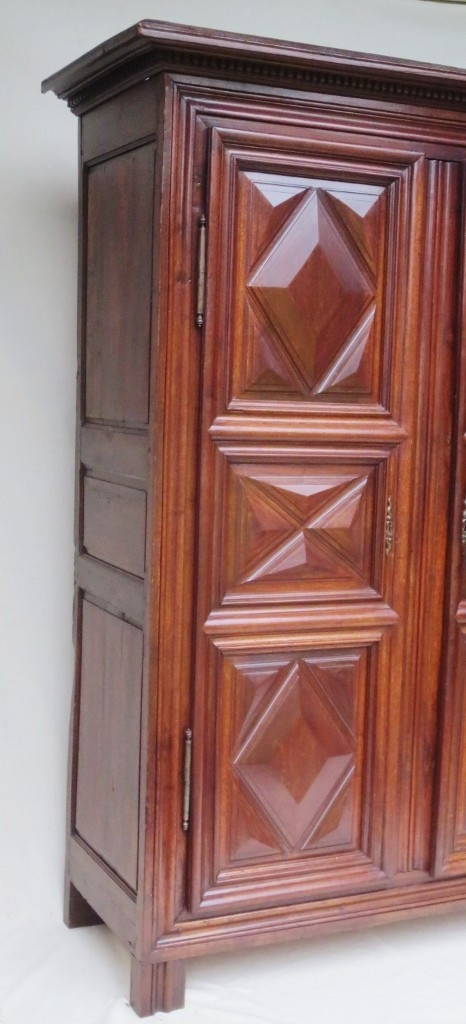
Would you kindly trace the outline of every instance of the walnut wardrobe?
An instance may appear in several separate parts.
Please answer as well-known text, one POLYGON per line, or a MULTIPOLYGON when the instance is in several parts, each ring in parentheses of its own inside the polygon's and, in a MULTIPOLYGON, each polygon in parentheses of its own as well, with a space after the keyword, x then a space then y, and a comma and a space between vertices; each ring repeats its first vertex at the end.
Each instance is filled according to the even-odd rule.
POLYGON ((131 1003, 140 1015, 183 1005, 185 958, 466 906, 466 765, 465 244, 466 72, 143 20, 46 80, 42 86, 68 101, 80 124, 80 287, 76 517, 75 682, 70 746, 66 918, 70 927, 104 920, 131 950, 131 1003))

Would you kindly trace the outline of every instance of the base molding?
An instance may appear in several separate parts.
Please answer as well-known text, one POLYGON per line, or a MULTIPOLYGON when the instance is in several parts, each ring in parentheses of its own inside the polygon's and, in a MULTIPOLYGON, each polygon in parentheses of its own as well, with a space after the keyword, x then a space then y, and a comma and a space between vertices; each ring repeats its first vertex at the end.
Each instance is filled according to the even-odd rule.
POLYGON ((424 916, 466 910, 466 877, 393 888, 292 906, 225 915, 210 919, 177 921, 171 932, 160 936, 149 960, 154 963, 180 957, 184 958, 207 954, 306 938, 328 933, 356 930, 424 916))

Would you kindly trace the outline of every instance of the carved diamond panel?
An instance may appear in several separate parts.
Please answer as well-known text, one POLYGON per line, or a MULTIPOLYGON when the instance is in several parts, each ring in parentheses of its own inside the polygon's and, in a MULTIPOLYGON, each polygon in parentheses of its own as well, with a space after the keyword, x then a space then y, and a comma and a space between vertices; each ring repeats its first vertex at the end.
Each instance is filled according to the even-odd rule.
POLYGON ((333 361, 342 343, 352 334, 373 293, 373 287, 326 206, 323 196, 317 191, 311 191, 293 216, 287 219, 272 247, 247 283, 266 318, 290 353, 304 385, 312 391, 326 367, 333 361))
POLYGON ((232 859, 272 855, 278 849, 289 855, 305 851, 314 852, 331 846, 348 848, 354 840, 354 774, 358 745, 356 736, 360 695, 361 668, 365 655, 359 650, 314 654, 291 659, 287 655, 273 664, 257 655, 250 664, 244 658, 235 663, 235 707, 236 737, 232 760, 234 767, 233 827, 231 831, 232 859))
POLYGON ((238 336, 234 343, 235 349, 243 348, 241 383, 237 376, 240 363, 235 360, 232 395, 320 400, 368 400, 376 397, 383 287, 381 260, 385 228, 385 189, 369 185, 342 183, 255 172, 241 172, 240 196, 244 192, 246 237, 241 237, 242 266, 236 280, 237 296, 235 300, 238 336))
POLYGON ((229 530, 236 528, 236 544, 227 575, 230 586, 241 588, 259 581, 275 584, 307 583, 321 587, 336 582, 348 581, 354 586, 373 585, 371 562, 375 466, 271 466, 232 465, 231 470, 235 483, 234 498, 228 504, 229 530))

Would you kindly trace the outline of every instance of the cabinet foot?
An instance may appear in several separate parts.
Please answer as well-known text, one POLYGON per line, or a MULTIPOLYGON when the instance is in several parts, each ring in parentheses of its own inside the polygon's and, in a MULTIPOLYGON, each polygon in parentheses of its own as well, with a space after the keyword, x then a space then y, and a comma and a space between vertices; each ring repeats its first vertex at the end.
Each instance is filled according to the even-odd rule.
POLYGON ((131 965, 130 1004, 138 1016, 143 1017, 152 1015, 158 1010, 166 1012, 184 1007, 185 987, 185 962, 180 960, 153 964, 147 964, 132 958, 131 965))
POLYGON ((101 919, 71 882, 67 881, 65 884, 64 905, 64 922, 70 928, 83 927, 102 923, 101 919))

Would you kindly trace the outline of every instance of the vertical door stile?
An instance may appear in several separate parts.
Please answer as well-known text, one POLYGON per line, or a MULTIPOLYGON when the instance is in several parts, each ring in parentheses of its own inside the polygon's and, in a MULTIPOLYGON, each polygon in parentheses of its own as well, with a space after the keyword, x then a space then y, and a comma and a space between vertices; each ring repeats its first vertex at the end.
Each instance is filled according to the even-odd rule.
POLYGON ((463 515, 466 492, 466 285, 465 281, 466 261, 466 167, 455 166, 457 189, 451 215, 459 245, 453 269, 453 283, 461 282, 459 305, 454 308, 451 326, 454 346, 453 373, 456 391, 455 420, 452 426, 450 447, 453 453, 451 479, 451 498, 449 524, 449 540, 446 557, 447 573, 447 590, 445 602, 445 635, 442 668, 440 676, 440 705, 442 712, 442 727, 438 747, 439 770, 437 792, 437 807, 432 838, 434 871, 437 878, 466 875, 466 551, 463 542, 463 515))

